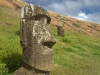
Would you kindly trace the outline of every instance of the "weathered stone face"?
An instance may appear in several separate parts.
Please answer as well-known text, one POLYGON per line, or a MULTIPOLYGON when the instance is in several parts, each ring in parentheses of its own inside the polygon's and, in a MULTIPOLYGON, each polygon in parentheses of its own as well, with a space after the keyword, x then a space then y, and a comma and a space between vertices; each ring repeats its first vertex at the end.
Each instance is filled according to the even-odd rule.
POLYGON ((39 70, 45 71, 49 71, 53 70, 54 66, 53 57, 54 51, 53 53, 52 47, 55 43, 55 39, 53 35, 50 32, 48 23, 49 25, 50 21, 51 20, 49 15, 46 10, 39 6, 38 6, 31 4, 29 5, 28 5, 22 8, 21 17, 21 27, 20 31, 21 29, 20 33, 21 43, 23 50, 23 62, 24 62, 32 67, 33 67, 39 70))
POLYGON ((56 26, 58 31, 58 36, 60 36, 64 37, 64 30, 62 26, 56 26))

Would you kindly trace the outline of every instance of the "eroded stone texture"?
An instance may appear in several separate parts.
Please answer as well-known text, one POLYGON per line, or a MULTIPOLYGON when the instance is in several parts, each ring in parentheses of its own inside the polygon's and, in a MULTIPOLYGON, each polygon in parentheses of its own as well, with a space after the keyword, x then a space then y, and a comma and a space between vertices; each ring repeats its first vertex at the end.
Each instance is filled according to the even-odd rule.
POLYGON ((61 24, 56 26, 58 31, 58 36, 60 36, 64 37, 64 32, 63 25, 60 23, 61 24))
POLYGON ((25 75, 48 75, 49 75, 49 72, 54 69, 53 55, 54 53, 52 49, 52 47, 55 43, 56 42, 54 36, 51 34, 48 23, 49 24, 51 20, 49 15, 47 11, 43 8, 39 6, 31 4, 30 4, 23 7, 22 8, 21 15, 21 19, 20 24, 21 22, 20 26, 21 24, 20 31, 20 39, 21 45, 23 49, 23 66, 14 73, 14 75, 19 75, 20 72, 23 73, 20 75, 23 75, 24 75, 25 72, 25 75))

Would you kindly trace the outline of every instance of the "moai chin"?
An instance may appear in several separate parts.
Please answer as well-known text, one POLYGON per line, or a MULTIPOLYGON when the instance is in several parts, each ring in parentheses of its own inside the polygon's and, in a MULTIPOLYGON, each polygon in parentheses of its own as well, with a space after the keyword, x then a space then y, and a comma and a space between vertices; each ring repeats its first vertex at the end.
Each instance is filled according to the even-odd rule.
POLYGON ((55 43, 56 42, 54 37, 51 33, 49 28, 49 24, 51 20, 51 19, 47 11, 43 8, 39 6, 31 4, 27 5, 23 7, 22 8, 21 12, 20 29, 20 39, 21 45, 23 49, 23 64, 21 68, 20 68, 16 71, 15 71, 13 75, 49 75, 49 72, 53 70, 54 68, 54 64, 53 57, 54 51, 53 53, 52 47, 55 43))

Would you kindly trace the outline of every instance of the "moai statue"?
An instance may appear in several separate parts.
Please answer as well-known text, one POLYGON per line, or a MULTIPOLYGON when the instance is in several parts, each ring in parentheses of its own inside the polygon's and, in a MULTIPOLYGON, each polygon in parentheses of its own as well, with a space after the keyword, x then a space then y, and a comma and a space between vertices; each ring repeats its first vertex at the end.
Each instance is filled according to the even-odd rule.
POLYGON ((51 19, 47 11, 43 8, 39 6, 31 4, 27 5, 23 7, 22 8, 21 15, 20 26, 21 24, 20 31, 20 39, 21 45, 23 49, 23 63, 22 67, 21 67, 16 71, 15 71, 13 75, 49 75, 49 72, 53 70, 54 68, 54 64, 53 57, 54 51, 53 53, 52 47, 56 42, 56 40, 52 34, 51 33, 49 28, 49 24, 51 20, 51 19))
POLYGON ((60 36, 64 37, 64 31, 62 23, 60 23, 60 24, 56 26, 58 31, 58 36, 60 36))

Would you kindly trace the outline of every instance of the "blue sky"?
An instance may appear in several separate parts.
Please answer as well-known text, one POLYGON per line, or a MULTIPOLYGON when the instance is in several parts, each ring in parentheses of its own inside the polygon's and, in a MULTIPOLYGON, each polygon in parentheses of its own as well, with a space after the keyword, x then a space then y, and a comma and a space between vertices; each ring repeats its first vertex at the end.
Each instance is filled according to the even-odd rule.
POLYGON ((100 25, 100 0, 23 0, 29 3, 31 3, 42 6, 43 7, 48 10, 61 14, 75 18, 82 20, 86 20, 92 22, 99 23, 100 25))

